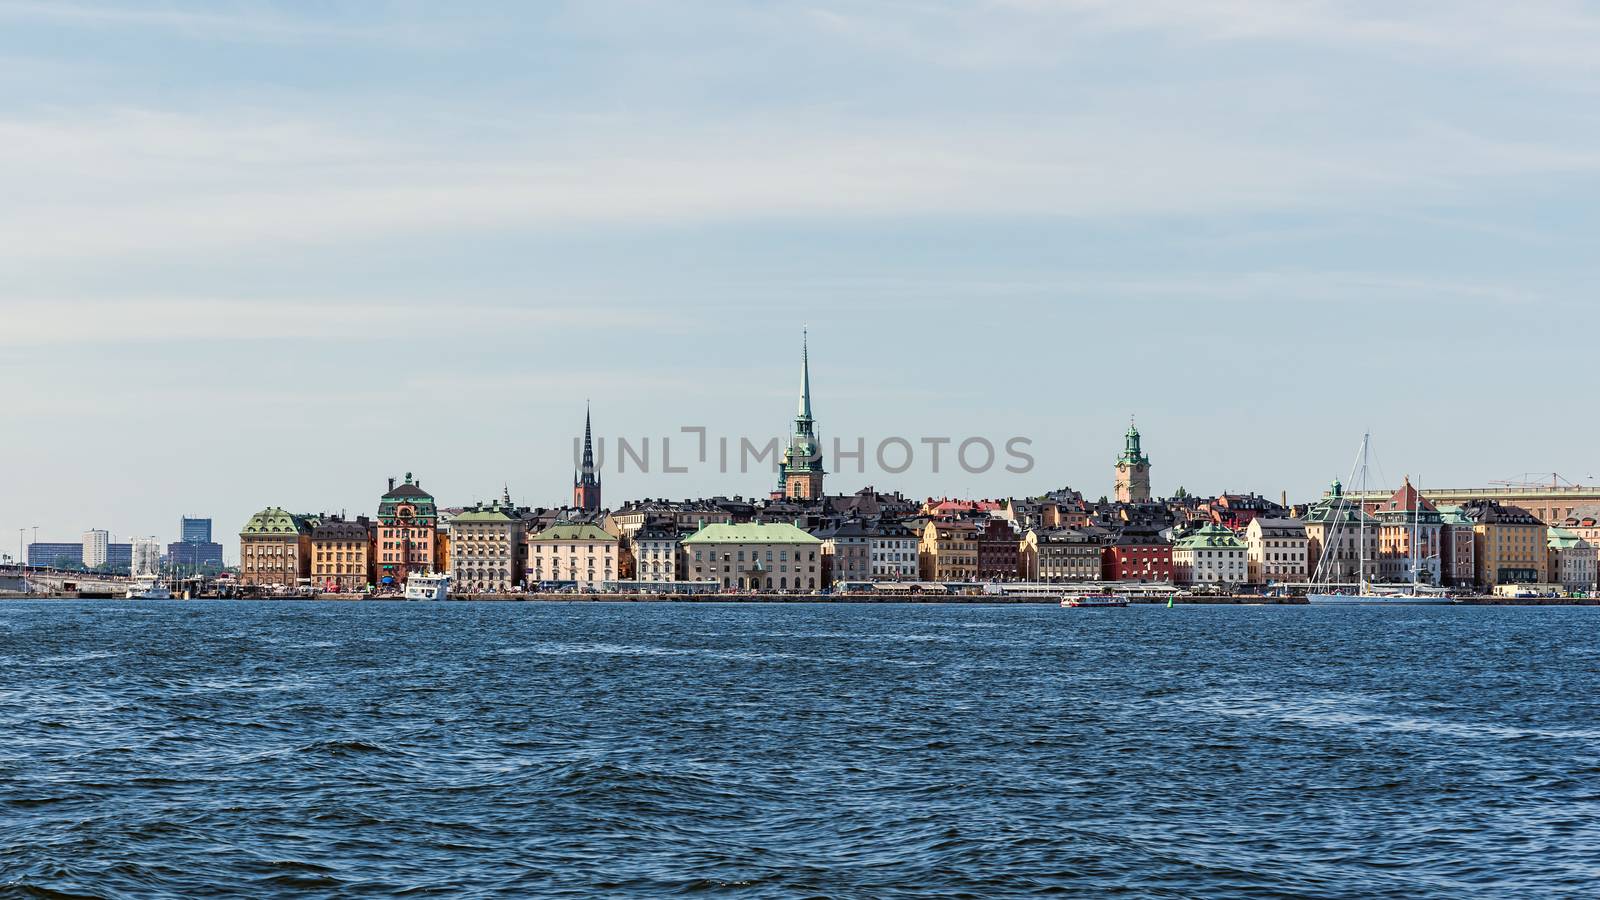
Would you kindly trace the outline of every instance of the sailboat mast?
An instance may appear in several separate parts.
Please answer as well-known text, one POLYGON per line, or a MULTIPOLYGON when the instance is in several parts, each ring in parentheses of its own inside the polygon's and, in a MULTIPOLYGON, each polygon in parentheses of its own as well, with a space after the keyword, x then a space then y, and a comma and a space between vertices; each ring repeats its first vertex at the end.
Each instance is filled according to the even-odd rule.
POLYGON ((1421 558, 1418 543, 1420 532, 1420 490, 1413 485, 1414 500, 1412 514, 1410 547, 1411 551, 1412 591, 1414 596, 1417 592, 1419 582, 1418 569, 1421 558))
POLYGON ((1370 433, 1365 433, 1363 438, 1361 463, 1360 488, 1357 495, 1358 539, 1359 566, 1358 571, 1358 591, 1365 594, 1367 581, 1366 577, 1367 561, 1365 538, 1366 522, 1365 507, 1365 496, 1368 486, 1368 460, 1370 433))

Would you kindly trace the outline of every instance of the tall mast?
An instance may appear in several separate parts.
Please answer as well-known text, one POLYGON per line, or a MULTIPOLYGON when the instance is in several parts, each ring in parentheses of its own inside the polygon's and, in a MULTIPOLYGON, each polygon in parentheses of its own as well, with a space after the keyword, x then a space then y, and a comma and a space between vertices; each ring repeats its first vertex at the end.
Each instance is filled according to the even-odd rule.
POLYGON ((1366 593, 1366 579, 1367 557, 1365 540, 1366 518, 1364 507, 1368 481, 1368 458, 1370 433, 1366 433, 1363 438, 1360 481, 1360 490, 1358 491, 1356 509, 1358 517, 1358 549, 1359 557, 1358 580, 1358 593, 1366 593))

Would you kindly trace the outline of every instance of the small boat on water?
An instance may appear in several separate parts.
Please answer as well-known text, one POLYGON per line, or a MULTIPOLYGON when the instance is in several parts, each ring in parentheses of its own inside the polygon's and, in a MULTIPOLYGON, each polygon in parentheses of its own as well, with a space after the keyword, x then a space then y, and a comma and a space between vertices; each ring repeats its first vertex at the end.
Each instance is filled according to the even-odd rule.
POLYGON ((172 599, 172 595, 168 588, 156 577, 143 577, 138 579, 126 590, 125 599, 162 600, 172 599))
POLYGON ((450 581, 450 574, 417 574, 407 578, 403 597, 407 600, 419 600, 440 601, 447 600, 449 596, 448 589, 450 581))
POLYGON ((1088 595, 1068 595, 1063 597, 1060 602, 1061 607, 1084 608, 1117 608, 1128 607, 1130 603, 1129 599, 1125 596, 1110 594, 1092 594, 1088 595))

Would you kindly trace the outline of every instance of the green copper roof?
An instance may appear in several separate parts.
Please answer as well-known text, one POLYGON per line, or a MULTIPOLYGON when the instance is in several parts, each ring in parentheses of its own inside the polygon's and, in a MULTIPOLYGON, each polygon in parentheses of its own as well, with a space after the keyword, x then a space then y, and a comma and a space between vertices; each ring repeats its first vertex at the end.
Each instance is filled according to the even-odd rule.
POLYGON ((1179 539, 1174 544, 1174 549, 1244 549, 1245 546, 1233 532, 1223 526, 1211 524, 1179 539))
POLYGON ((275 535, 298 534, 307 530, 317 522, 316 517, 300 516, 292 514, 281 508, 269 507, 253 515, 241 530, 241 536, 250 535, 275 535))
POLYGON ((516 520, 508 511, 497 504, 486 506, 478 506, 466 509, 461 513, 451 518, 451 524, 462 523, 508 523, 516 520))
POLYGON ((821 544, 821 540, 792 525, 785 523, 751 523, 747 524, 709 524, 681 542, 684 544, 733 543, 821 544))
POLYGON ((1587 542, 1574 533, 1563 528, 1553 526, 1549 528, 1548 545, 1549 549, 1562 550, 1576 549, 1587 542))
POLYGON ((557 524, 543 530, 530 537, 531 541, 614 541, 615 537, 595 524, 557 524))

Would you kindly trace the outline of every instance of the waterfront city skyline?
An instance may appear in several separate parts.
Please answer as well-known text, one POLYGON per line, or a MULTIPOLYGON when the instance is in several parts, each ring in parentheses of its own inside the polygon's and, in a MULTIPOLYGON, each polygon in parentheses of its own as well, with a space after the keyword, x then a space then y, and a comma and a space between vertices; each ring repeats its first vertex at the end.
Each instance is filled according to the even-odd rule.
MULTIPOLYGON (((519 504, 570 502, 571 448, 591 400, 597 440, 675 435, 685 426, 760 441, 790 433, 801 328, 809 327, 820 438, 1030 438, 1030 473, 830 473, 830 494, 870 485, 915 496, 1024 497, 1067 485, 1093 498, 1113 493, 1111 468, 1130 414, 1143 431, 1154 493, 1252 491, 1304 501, 1347 472, 1359 435, 1372 430, 1387 482, 1460 487, 1542 472, 1588 481, 1599 430, 1563 368, 1581 361, 1592 308, 1596 122, 1586 109, 1600 75, 1586 50, 1600 17, 1557 2, 1461 18, 1446 9, 1199 2, 1147 16, 1086 3, 810 4, 763 10, 732 4, 477 5, 434 14, 403 5, 334 14, 303 4, 0 3, 0 70, 27 88, 0 99, 0 223, 0 402, 9 412, 0 450, 0 552, 15 553, 16 536, 70 542, 90 528, 173 540, 183 512, 212 516, 231 562, 237 528, 263 505, 369 514, 386 478, 411 470, 448 506, 495 499, 506 485, 519 504)), ((770 473, 620 474, 605 465, 605 500, 766 494, 770 473)))

